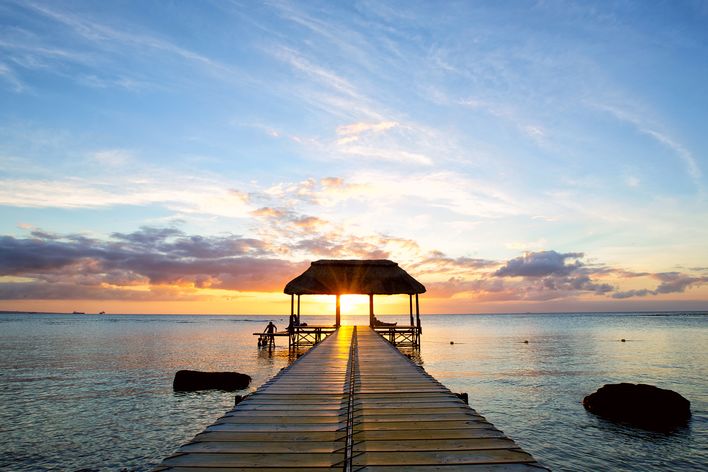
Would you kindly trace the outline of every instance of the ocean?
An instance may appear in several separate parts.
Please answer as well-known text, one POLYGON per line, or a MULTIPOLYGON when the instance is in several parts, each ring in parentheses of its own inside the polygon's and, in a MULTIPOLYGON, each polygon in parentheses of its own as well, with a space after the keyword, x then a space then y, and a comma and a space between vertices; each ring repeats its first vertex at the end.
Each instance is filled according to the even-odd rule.
MULTIPOLYGON (((591 314, 561 314, 471 315, 424 315, 422 346, 415 358, 433 376, 455 392, 468 392, 470 405, 552 470, 708 470, 708 313, 613 313, 591 314), (671 433, 655 433, 606 421, 584 411, 581 399, 604 384, 619 382, 647 383, 677 391, 691 401, 693 415, 690 424, 671 433)), ((288 323, 285 316, 60 315, 0 313, 0 470, 96 470, 149 470, 232 407, 235 393, 212 391, 176 394, 172 389, 173 374, 180 369, 238 371, 253 376, 252 391, 294 359, 283 337, 274 351, 258 350, 253 332, 261 331, 270 319, 282 328, 288 323)), ((344 324, 366 324, 367 317, 345 317, 344 324)), ((381 316, 382 321, 404 320, 408 317, 381 316)), ((309 317, 319 323, 326 318, 309 317)))

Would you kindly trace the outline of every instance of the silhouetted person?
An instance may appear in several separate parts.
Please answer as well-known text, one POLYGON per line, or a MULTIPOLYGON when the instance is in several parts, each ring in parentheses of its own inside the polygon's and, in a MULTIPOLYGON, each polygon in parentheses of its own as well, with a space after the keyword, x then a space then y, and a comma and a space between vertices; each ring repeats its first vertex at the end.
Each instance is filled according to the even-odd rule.
POLYGON ((277 329, 276 324, 275 326, 271 320, 265 329, 264 332, 264 333, 272 335, 273 334, 277 331, 277 329))

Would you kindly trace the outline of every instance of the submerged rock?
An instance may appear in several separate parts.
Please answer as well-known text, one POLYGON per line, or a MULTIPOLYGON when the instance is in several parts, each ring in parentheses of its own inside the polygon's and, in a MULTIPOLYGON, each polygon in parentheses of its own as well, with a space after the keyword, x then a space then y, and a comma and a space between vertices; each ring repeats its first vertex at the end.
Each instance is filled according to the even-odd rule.
POLYGON ((624 422, 644 428, 653 430, 666 431, 685 424, 691 416, 689 401, 678 393, 671 390, 663 389, 654 386, 643 384, 619 383, 621 384, 607 384, 583 399, 583 406, 590 412, 612 420, 624 422))
POLYGON ((204 372, 189 370, 180 370, 175 375, 172 388, 176 391, 191 391, 209 389, 217 389, 229 391, 241 390, 247 388, 251 381, 251 377, 245 374, 233 372, 204 372))
POLYGON ((242 402, 248 395, 243 396, 241 395, 235 395, 234 403, 234 407, 235 406, 242 402))

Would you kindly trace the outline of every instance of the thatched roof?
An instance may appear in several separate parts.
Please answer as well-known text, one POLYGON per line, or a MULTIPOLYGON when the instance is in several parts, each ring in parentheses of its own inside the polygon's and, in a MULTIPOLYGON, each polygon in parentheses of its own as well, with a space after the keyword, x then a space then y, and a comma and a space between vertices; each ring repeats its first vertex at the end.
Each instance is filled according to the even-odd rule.
POLYGON ((384 294, 388 295, 397 294, 416 294, 426 292, 425 287, 402 269, 395 262, 387 260, 320 260, 311 263, 310 267, 305 272, 288 283, 283 291, 287 294, 307 295, 320 294, 384 294))

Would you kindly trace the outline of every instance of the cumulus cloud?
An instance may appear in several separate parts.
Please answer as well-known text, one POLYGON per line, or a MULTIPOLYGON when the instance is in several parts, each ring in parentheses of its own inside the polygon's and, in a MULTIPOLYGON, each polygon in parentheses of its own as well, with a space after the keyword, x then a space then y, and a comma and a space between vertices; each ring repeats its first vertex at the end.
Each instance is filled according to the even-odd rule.
POLYGON ((343 179, 338 177, 327 177, 320 179, 320 181, 321 185, 325 188, 335 188, 342 187, 345 185, 343 179))
POLYGON ((503 261, 468 258, 451 258, 440 252, 435 251, 410 267, 422 277, 433 281, 427 285, 430 295, 441 297, 469 296, 478 301, 541 301, 572 298, 586 295, 622 299, 681 292, 708 283, 708 277, 691 275, 678 272, 653 273, 629 271, 621 268, 583 262, 584 254, 579 252, 562 253, 550 251, 528 252, 518 257, 503 261), (622 290, 617 285, 624 280, 646 278, 658 280, 660 284, 654 288, 622 290))
POLYGON ((84 286, 66 283, 52 283, 41 281, 36 282, 10 283, 0 283, 0 300, 118 300, 141 301, 193 301, 207 299, 195 291, 187 291, 183 288, 159 287, 154 287, 149 290, 127 290, 113 287, 97 286, 84 286))
POLYGON ((612 294, 612 298, 619 299, 623 299, 635 297, 643 297, 649 295, 655 294, 653 290, 645 289, 631 289, 633 290, 619 291, 612 294))
POLYGON ((243 291, 280 291, 286 282, 306 268, 309 260, 327 258, 394 259, 425 284, 431 296, 441 298, 465 298, 481 302, 527 301, 531 302, 593 296, 621 299, 679 293, 708 283, 708 276, 676 272, 646 273, 587 263, 582 252, 533 251, 504 261, 469 257, 452 257, 440 251, 426 251, 415 241, 382 234, 353 234, 327 220, 298 213, 290 209, 263 207, 253 213, 271 226, 261 237, 251 237, 229 234, 207 236, 188 234, 174 227, 144 227, 132 232, 111 234, 107 239, 98 239, 79 234, 55 234, 32 227, 25 238, 0 236, 0 299, 62 299, 198 300, 208 296, 204 289, 243 291), (628 280, 655 279, 657 286, 621 290, 614 284, 628 280))
POLYGON ((655 295, 675 293, 682 293, 689 288, 693 287, 697 287, 708 283, 708 276, 694 276, 677 272, 666 272, 662 273, 653 274, 652 277, 660 281, 659 285, 654 289, 636 289, 624 291, 619 291, 612 294, 612 298, 623 299, 633 297, 643 297, 655 295))
POLYGON ((567 275, 582 267, 582 263, 578 259, 583 257, 583 253, 559 253, 555 251, 542 251, 540 252, 530 252, 509 261, 503 266, 496 271, 494 275, 501 277, 539 277, 551 275, 567 275), (569 264, 565 263, 567 259, 574 259, 575 261, 569 264))
MULTIPOLYGON (((500 279, 479 279, 467 280, 462 277, 452 277, 447 280, 439 282, 433 282, 426 285, 427 292, 430 296, 447 298, 462 294, 472 294, 479 298, 489 293, 502 294, 506 289, 504 281, 500 279)), ((510 293, 506 293, 505 298, 509 298, 514 297, 510 293)))
POLYGON ((233 235, 207 237, 187 234, 173 228, 146 228, 130 233, 114 233, 109 240, 92 239, 79 235, 56 235, 34 230, 28 238, 0 237, 0 276, 30 278, 34 283, 2 282, 2 298, 56 298, 58 287, 68 285, 74 288, 65 292, 69 298, 76 294, 88 298, 105 298, 107 293, 122 299, 146 296, 128 288, 144 285, 154 292, 158 287, 180 287, 182 291, 198 288, 211 288, 246 291, 267 291, 280 290, 289 277, 297 274, 303 265, 274 257, 267 243, 261 240, 233 235))
POLYGON ((310 254, 316 257, 335 258, 385 259, 390 257, 390 253, 382 248, 375 239, 368 241, 362 240, 355 237, 337 237, 334 235, 302 239, 290 247, 295 250, 310 254))
POLYGON ((708 277, 704 276, 699 277, 695 277, 676 272, 669 272, 656 274, 655 276, 661 282, 656 289, 656 293, 677 293, 684 292, 687 288, 708 283, 708 277))

